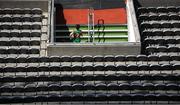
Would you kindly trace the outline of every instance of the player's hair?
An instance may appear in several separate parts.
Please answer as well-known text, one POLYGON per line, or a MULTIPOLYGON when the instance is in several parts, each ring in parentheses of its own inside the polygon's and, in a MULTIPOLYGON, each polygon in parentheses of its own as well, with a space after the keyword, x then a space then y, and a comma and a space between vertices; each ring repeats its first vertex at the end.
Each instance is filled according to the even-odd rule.
POLYGON ((76 24, 76 29, 79 29, 80 27, 80 25, 78 24, 76 24))

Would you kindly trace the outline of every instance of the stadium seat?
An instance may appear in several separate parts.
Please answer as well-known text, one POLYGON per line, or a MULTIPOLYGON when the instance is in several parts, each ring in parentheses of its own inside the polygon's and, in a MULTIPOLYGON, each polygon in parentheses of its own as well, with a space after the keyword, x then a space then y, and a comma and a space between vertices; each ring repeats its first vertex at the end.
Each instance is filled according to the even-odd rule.
POLYGON ((29 8, 24 8, 23 10, 23 14, 31 14, 31 9, 29 8))
POLYGON ((156 13, 157 12, 157 8, 155 7, 147 7, 147 8, 150 13, 153 12, 151 13, 156 13))
POLYGON ((92 56, 90 55, 86 55, 82 56, 82 61, 85 62, 93 62, 94 60, 92 56))
POLYGON ((12 20, 11 15, 9 14, 5 14, 7 15, 3 15, 2 18, 2 22, 11 22, 12 20))
POLYGON ((161 13, 160 15, 159 13, 159 20, 169 20, 169 15, 165 13, 161 13))
POLYGON ((172 24, 173 28, 180 28, 180 22, 176 21, 173 21, 172 24))
POLYGON ((169 16, 170 20, 180 20, 179 14, 178 16, 175 12, 175 14, 170 14, 169 16))
POLYGON ((22 19, 21 15, 17 14, 16 14, 12 16, 12 22, 21 22, 22 20, 22 19))
POLYGON ((138 10, 139 15, 142 14, 148 13, 148 9, 144 7, 139 7, 138 10))
POLYGON ((22 15, 22 21, 25 22, 31 22, 31 15, 29 14, 24 14, 26 15, 22 15))
POLYGON ((167 9, 167 11, 171 13, 171 12, 174 13, 178 13, 179 12, 177 8, 174 6, 168 6, 167 9))
POLYGON ((39 8, 33 8, 32 10, 32 14, 42 14, 42 10, 39 8))
POLYGON ((33 29, 37 30, 40 30, 41 28, 41 23, 39 22, 33 22, 31 28, 31 29, 35 30, 33 29))
POLYGON ((23 12, 24 11, 20 8, 13 8, 12 10, 12 14, 16 14, 14 15, 18 14, 22 14, 23 12))
POLYGON ((31 19, 32 22, 42 22, 42 16, 40 15, 33 15, 31 19))
MULTIPOLYGON (((7 31, 9 34, 6 36, 4 37, 20 37, 20 30, 11 30, 11 33, 8 29, 7 31), (10 32, 8 32, 8 31, 9 31, 10 32)), ((4 31, 6 31, 5 29, 4 31)))
POLYGON ((160 13, 167 13, 167 8, 165 7, 157 7, 157 12, 160 13))
POLYGON ((20 22, 13 22, 11 26, 12 29, 16 30, 20 30, 22 25, 20 22))

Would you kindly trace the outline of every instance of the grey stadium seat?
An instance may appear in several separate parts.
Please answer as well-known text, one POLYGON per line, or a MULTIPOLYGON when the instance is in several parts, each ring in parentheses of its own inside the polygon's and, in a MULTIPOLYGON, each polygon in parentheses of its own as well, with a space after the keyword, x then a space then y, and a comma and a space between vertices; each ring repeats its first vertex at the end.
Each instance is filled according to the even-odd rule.
POLYGON ((90 55, 86 55, 82 56, 82 61, 85 62, 93 62, 94 60, 92 56, 90 55))
POLYGON ((169 15, 164 13, 160 14, 159 15, 159 19, 162 20, 169 20, 169 15))
POLYGON ((157 48, 157 52, 167 52, 168 51, 167 47, 163 46, 158 46, 157 48))
POLYGON ((19 22, 13 22, 11 26, 13 30, 14 29, 18 29, 17 30, 21 29, 21 25, 23 25, 19 22))
POLYGON ((167 8, 168 12, 178 13, 179 12, 177 8, 174 6, 168 6, 167 8))
POLYGON ((139 21, 145 21, 149 20, 149 15, 145 14, 141 14, 138 18, 139 21))
POLYGON ((12 21, 15 22, 21 22, 22 20, 22 19, 21 15, 17 14, 12 16, 12 21))
POLYGON ((178 47, 173 46, 169 46, 168 48, 168 52, 180 52, 180 48, 178 47))
POLYGON ((162 30, 153 30, 152 32, 152 36, 163 36, 164 34, 162 30))
POLYGON ((149 10, 147 11, 151 13, 156 13, 157 12, 157 8, 155 7, 145 7, 149 10))
POLYGON ((10 35, 10 30, 1 30, 0 33, 0 37, 9 37, 10 35))
POLYGON ((19 54, 20 53, 19 49, 15 48, 9 48, 11 49, 7 49, 7 54, 19 54))
POLYGON ((40 50, 35 48, 30 48, 29 50, 29 54, 39 54, 40 52, 40 50))
POLYGON ((3 11, 4 14, 12 14, 12 9, 10 8, 4 8, 3 11))
POLYGON ((31 37, 40 37, 41 35, 41 30, 32 30, 31 33, 31 37))
POLYGON ((153 14, 149 15, 149 20, 159 20, 159 18, 158 14, 153 14))
POLYGON ((31 29, 31 22, 24 22, 22 25, 22 29, 31 29))
POLYGON ((31 35, 30 30, 22 30, 20 34, 21 37, 30 37, 30 33, 31 35))
POLYGON ((1 24, 1 28, 4 30, 10 30, 11 28, 11 23, 9 22, 5 22, 1 24))
POLYGON ((30 46, 30 45, 29 41, 20 41, 19 44, 21 46, 30 46))
POLYGON ((161 27, 164 28, 171 28, 172 26, 173 25, 169 22, 165 21, 161 23, 161 27))
POLYGON ((29 8, 24 8, 23 10, 23 14, 31 14, 31 9, 29 8))
POLYGON ((176 28, 180 28, 180 22, 178 21, 173 21, 172 24, 173 27, 176 28))
POLYGON ((35 22, 42 22, 42 16, 40 15, 33 15, 32 17, 32 21, 35 22))
POLYGON ((20 37, 20 30, 11 30, 10 35, 12 37, 20 37))
POLYGON ((146 61, 148 60, 148 59, 146 55, 138 55, 137 58, 138 61, 143 61, 141 62, 146 61))
POLYGON ((82 57, 80 56, 75 55, 71 57, 71 61, 74 62, 82 62, 82 57))
POLYGON ((157 50, 157 48, 152 46, 148 46, 147 48, 146 46, 146 51, 147 53, 145 54, 152 54, 156 52, 157 50))
POLYGON ((23 14, 23 9, 19 8, 15 8, 12 10, 13 14, 23 14))
POLYGON ((22 21, 25 22, 31 22, 31 17, 33 17, 29 14, 24 14, 26 15, 22 15, 22 21))
POLYGON ((11 15, 7 14, 8 15, 3 15, 2 18, 2 22, 11 22, 12 20, 11 15))
POLYGON ((179 29, 175 29, 174 32, 174 36, 179 36, 180 34, 180 30, 179 29))
POLYGON ((9 42, 9 46, 19 46, 19 42, 15 40, 9 40, 11 41, 7 41, 9 42))
POLYGON ((142 29, 146 29, 151 28, 151 26, 150 22, 142 22, 140 25, 140 26, 142 29))
POLYGON ((166 30, 163 30, 163 35, 166 36, 170 36, 174 35, 174 31, 168 29, 164 29, 166 30))
POLYGON ((160 13, 167 13, 168 12, 166 7, 157 7, 157 12, 160 13))
POLYGON ((106 55, 105 57, 104 55, 104 60, 107 62, 114 62, 115 61, 115 57, 112 55, 106 55))
POLYGON ((161 24, 158 22, 151 22, 151 27, 154 28, 161 28, 161 24))
POLYGON ((139 7, 138 10, 139 15, 142 14, 148 13, 148 11, 146 7, 139 7))
POLYGON ((171 21, 172 20, 180 20, 180 16, 179 15, 174 13, 175 14, 170 14, 169 16, 171 21))
POLYGON ((37 30, 41 29, 41 23, 39 22, 33 22, 31 27, 34 31, 34 29, 37 30))
POLYGON ((103 62, 104 60, 104 56, 100 55, 96 55, 95 57, 94 55, 94 61, 97 62, 103 62))
POLYGON ((40 41, 30 41, 30 46, 40 46, 40 41))
POLYGON ((32 10, 32 14, 42 14, 42 10, 39 8, 33 8, 32 10))

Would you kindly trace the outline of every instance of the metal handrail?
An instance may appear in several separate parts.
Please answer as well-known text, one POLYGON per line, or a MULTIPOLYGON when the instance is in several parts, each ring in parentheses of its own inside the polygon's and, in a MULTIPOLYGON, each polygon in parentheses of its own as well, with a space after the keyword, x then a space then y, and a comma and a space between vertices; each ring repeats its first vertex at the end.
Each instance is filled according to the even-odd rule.
POLYGON ((92 8, 90 8, 88 12, 88 33, 89 37, 88 41, 91 42, 93 42, 93 44, 95 39, 94 38, 94 9, 92 8), (94 40, 91 39, 92 37, 93 39, 94 40))

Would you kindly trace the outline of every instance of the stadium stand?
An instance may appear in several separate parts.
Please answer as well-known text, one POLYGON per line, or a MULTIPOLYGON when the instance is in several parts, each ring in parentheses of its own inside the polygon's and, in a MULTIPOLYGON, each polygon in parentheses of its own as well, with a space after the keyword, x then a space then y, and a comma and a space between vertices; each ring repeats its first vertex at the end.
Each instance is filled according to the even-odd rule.
POLYGON ((141 33, 142 47, 142 54, 136 55, 98 55, 94 56, 90 55, 78 56, 71 56, 67 55, 61 56, 46 56, 43 45, 45 43, 42 37, 45 33, 42 27, 48 27, 47 24, 45 26, 43 21, 47 21, 49 17, 43 16, 46 14, 43 8, 22 8, 18 7, 14 8, 4 8, 0 7, 0 18, 2 18, 0 24, 0 79, 0 104, 12 104, 24 105, 33 104, 37 105, 52 104, 89 104, 149 104, 179 104, 180 93, 179 95, 180 87, 180 65, 178 28, 178 24, 173 25, 178 18, 179 7, 166 6, 168 7, 135 7, 138 11, 137 17, 138 17, 139 28, 141 33), (165 17, 163 21, 160 21, 156 18, 160 18, 165 17), (161 15, 167 12, 168 16, 163 16, 161 15), (173 24, 169 24, 171 21, 173 24))
POLYGON ((138 8, 138 12, 139 16, 138 17, 141 30, 142 42, 144 46, 143 47, 144 51, 147 51, 142 53, 146 54, 159 54, 159 55, 163 54, 174 55, 178 55, 180 50, 179 45, 179 36, 178 38, 179 30, 179 22, 178 22, 180 18, 178 13, 179 11, 179 7, 171 6, 167 6, 169 7, 146 7, 148 8, 140 7, 138 8))

